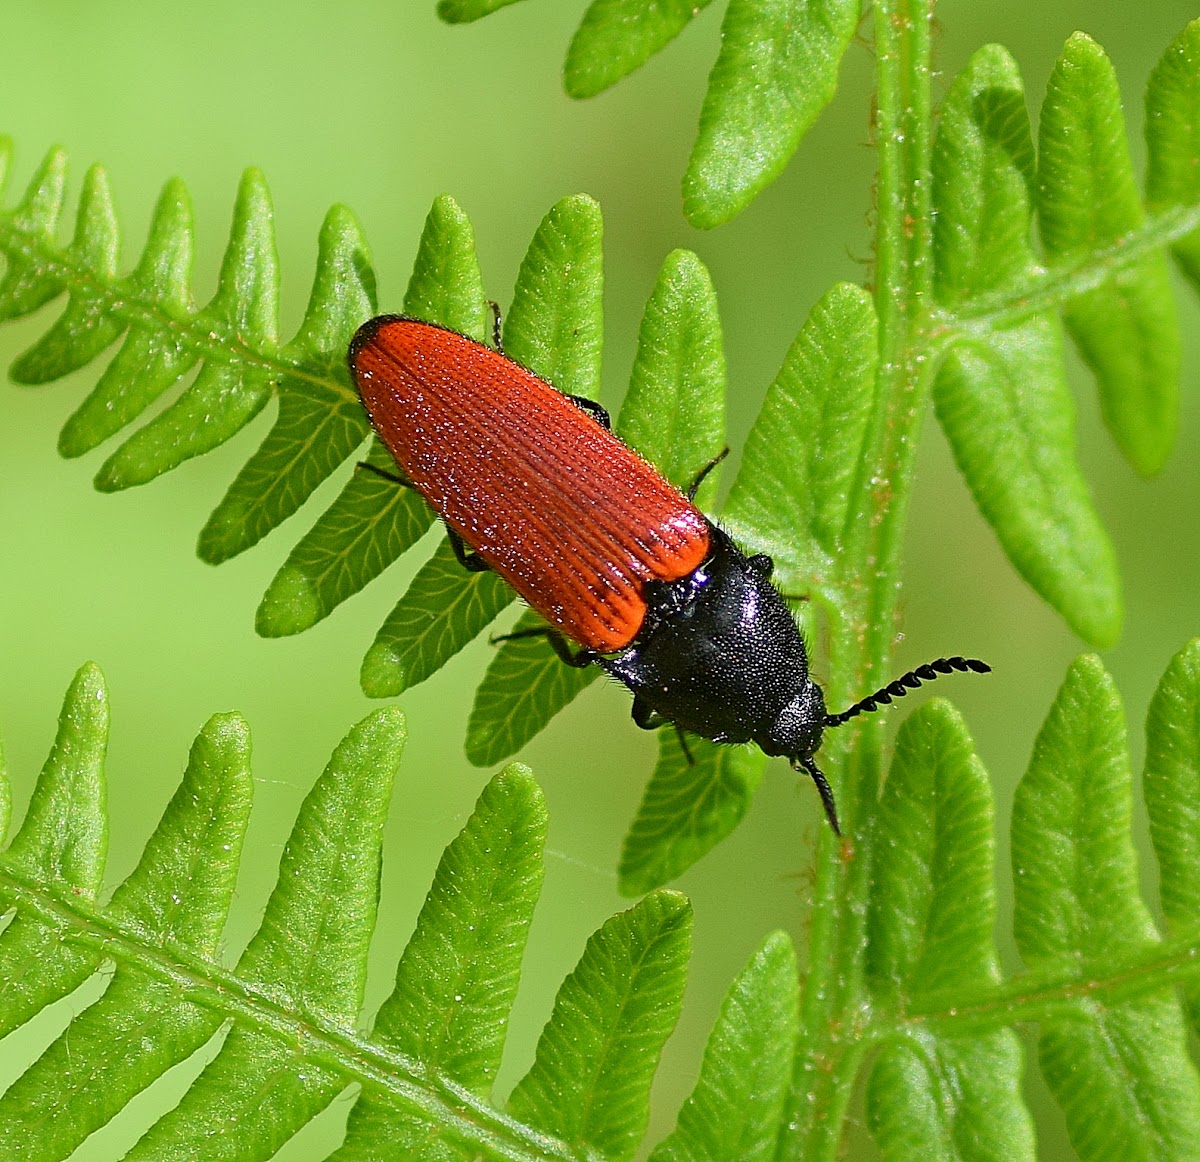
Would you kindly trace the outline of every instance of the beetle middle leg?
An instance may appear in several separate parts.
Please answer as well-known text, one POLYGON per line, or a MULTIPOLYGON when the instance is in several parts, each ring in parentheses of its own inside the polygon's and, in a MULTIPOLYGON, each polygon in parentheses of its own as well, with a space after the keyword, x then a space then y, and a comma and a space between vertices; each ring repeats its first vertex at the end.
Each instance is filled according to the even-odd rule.
POLYGON ((689 766, 695 766, 695 760, 683 728, 657 712, 640 695, 635 695, 631 713, 634 722, 640 729, 653 730, 668 726, 673 726, 681 749, 689 766))
MULTIPOLYGON (((456 559, 463 568, 470 572, 484 572, 490 569, 488 563, 476 552, 467 549, 461 537, 446 525, 446 534, 456 559)), ((413 482, 402 474, 390 472, 366 461, 357 462, 356 468, 372 473, 382 478, 405 488, 414 488, 413 482)))
POLYGON ((365 461, 358 461, 355 469, 371 473, 385 480, 406 488, 413 488, 414 486, 411 480, 399 472, 392 472, 365 461))
POLYGON ((559 659, 573 668, 583 668, 597 660, 600 656, 596 651, 586 648, 573 651, 566 638, 555 628, 548 626, 539 626, 515 631, 511 633, 494 636, 490 639, 491 645, 506 641, 537 637, 545 637, 559 659))

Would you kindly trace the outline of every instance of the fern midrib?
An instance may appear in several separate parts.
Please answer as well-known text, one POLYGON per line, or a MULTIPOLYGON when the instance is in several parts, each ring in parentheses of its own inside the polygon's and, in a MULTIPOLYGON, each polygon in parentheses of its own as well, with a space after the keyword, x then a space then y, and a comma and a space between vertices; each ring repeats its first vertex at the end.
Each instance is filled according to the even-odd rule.
POLYGON ((872 1036, 887 1037, 920 1026, 931 1026, 960 1037, 974 1031, 990 1031, 1017 1023, 1052 1020, 1078 1011, 1079 1002, 1102 1000, 1114 1004, 1161 992, 1200 976, 1200 930, 1175 939, 1150 944, 1139 953, 1101 967, 1092 963, 1091 970, 1051 977, 1044 974, 1023 974, 973 992, 949 989, 944 1000, 937 996, 918 998, 904 1013, 885 1021, 880 1015, 873 1023, 872 1036))
POLYGON ((12 214, 0 216, 0 251, 10 258, 18 256, 49 280, 61 283, 62 289, 52 302, 65 293, 79 292, 104 305, 101 313, 153 331, 175 333, 182 345, 200 359, 261 370, 261 377, 275 382, 284 375, 306 382, 326 393, 356 404, 358 398, 345 382, 308 371, 301 365, 283 360, 247 344, 206 316, 207 308, 198 308, 185 319, 169 313, 159 300, 141 290, 129 276, 106 279, 97 277, 93 268, 74 259, 70 249, 46 246, 39 234, 12 226, 12 214), (222 337, 220 343, 212 343, 214 331, 222 337))
POLYGON ((175 947, 156 948, 135 925, 115 923, 105 913, 82 907, 78 897, 63 898, 28 879, 0 857, 0 898, 57 932, 73 946, 94 952, 98 960, 111 959, 119 966, 172 985, 181 1003, 192 1003, 238 1021, 239 1026, 294 1046, 300 1054, 344 1074, 346 1082, 360 1080, 431 1120, 461 1141, 512 1162, 540 1162, 546 1158, 570 1162, 604 1162, 602 1154, 575 1148, 499 1112, 491 1103, 405 1054, 382 1048, 353 1030, 307 1015, 299 1017, 267 989, 256 987, 210 961, 175 947))
POLYGON ((1097 288, 1147 258, 1155 255, 1200 229, 1200 203, 1185 207, 1177 207, 1146 218, 1143 224, 1106 247, 1089 253, 1083 259, 1049 269, 1040 268, 1028 278, 1007 286, 1000 292, 975 296, 966 300, 960 309, 936 313, 933 321, 946 329, 948 338, 979 336, 985 337, 997 330, 1013 326, 1031 316, 1062 308, 1072 299, 1097 288))

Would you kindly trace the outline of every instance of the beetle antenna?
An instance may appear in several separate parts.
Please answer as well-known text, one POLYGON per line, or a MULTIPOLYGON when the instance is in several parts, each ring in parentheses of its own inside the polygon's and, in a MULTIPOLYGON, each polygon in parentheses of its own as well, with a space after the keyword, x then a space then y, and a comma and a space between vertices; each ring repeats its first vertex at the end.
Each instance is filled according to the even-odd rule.
POLYGON ((904 697, 910 689, 914 689, 941 676, 957 671, 964 672, 986 673, 991 671, 991 667, 979 660, 956 656, 935 660, 920 666, 859 701, 840 713, 826 715, 822 725, 827 728, 835 727, 864 712, 873 712, 883 705, 889 704, 894 698, 904 697))
POLYGON ((832 790, 824 774, 816 765, 814 759, 810 756, 798 756, 792 760, 793 769, 804 769, 814 781, 819 792, 826 816, 835 834, 840 838, 842 834, 837 817, 836 807, 832 790))

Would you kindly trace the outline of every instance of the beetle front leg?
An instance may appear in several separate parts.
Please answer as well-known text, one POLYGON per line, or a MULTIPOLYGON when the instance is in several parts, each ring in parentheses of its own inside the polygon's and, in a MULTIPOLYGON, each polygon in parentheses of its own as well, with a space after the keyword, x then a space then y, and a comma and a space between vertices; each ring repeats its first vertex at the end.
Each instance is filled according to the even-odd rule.
POLYGON ((657 729, 667 724, 671 721, 654 710, 640 695, 635 695, 631 712, 633 720, 638 727, 645 730, 657 729))

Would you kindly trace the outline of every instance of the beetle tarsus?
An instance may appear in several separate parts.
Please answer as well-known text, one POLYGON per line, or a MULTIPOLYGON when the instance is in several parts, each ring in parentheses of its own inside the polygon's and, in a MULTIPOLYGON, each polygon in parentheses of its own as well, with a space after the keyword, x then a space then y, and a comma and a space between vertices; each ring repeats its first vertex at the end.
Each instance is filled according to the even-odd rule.
POLYGON ((668 724, 669 720, 660 714, 643 698, 639 695, 635 695, 631 711, 631 715, 635 724, 640 728, 646 730, 655 730, 668 724))
POLYGON ((493 345, 498 354, 504 355, 502 339, 502 315, 499 303, 495 300, 489 298, 487 305, 492 316, 493 345))
POLYGON ((612 430, 611 418, 608 410, 598 403, 585 397, 567 393, 563 393, 578 408, 590 416, 608 432, 612 430))
POLYGON ((679 745, 687 761, 689 767, 695 766, 695 760, 683 728, 675 724, 675 730, 679 745))

